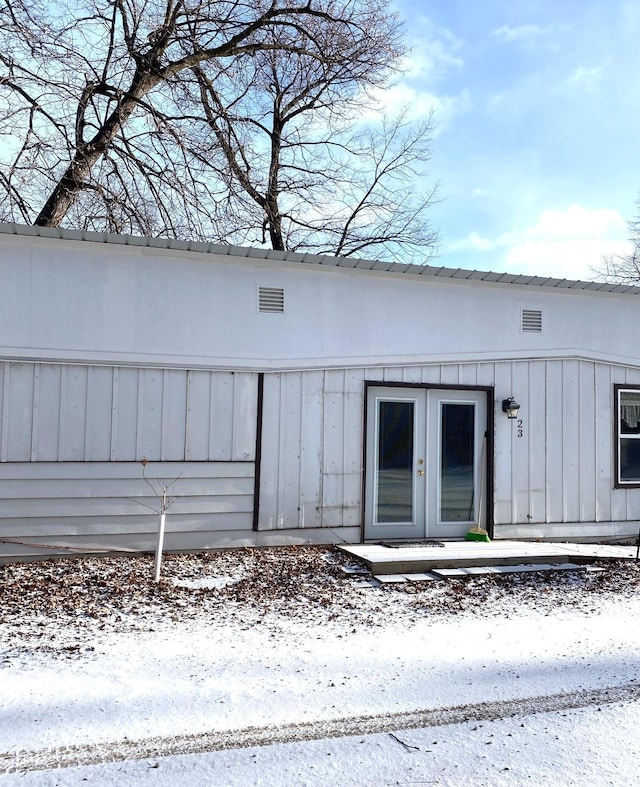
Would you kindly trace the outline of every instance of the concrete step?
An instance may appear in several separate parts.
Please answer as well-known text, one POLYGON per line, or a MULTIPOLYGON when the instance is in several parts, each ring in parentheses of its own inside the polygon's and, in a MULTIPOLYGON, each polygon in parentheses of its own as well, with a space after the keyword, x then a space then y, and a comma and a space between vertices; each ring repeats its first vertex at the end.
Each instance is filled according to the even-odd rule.
POLYGON ((449 541, 441 545, 412 545, 405 547, 390 547, 380 544, 339 545, 338 549, 364 562, 373 575, 385 575, 427 573, 434 569, 524 565, 557 565, 565 563, 586 564, 599 560, 626 560, 635 558, 635 547, 541 542, 495 541, 490 543, 449 541))

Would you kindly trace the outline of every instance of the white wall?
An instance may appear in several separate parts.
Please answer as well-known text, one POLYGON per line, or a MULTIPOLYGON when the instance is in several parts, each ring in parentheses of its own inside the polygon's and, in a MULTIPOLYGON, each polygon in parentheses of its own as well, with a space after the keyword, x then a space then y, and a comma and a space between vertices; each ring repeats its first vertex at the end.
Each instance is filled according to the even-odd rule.
MULTIPOLYGON (((332 370, 324 372, 304 372, 266 375, 264 386, 264 408, 260 500, 260 530, 355 527, 359 532, 361 516, 363 392, 363 371, 332 370)), ((328 532, 328 540, 334 540, 328 532)))
POLYGON ((570 356, 637 364, 640 329, 638 296, 438 278, 188 252, 181 253, 107 243, 30 238, 0 234, 0 357, 164 367, 251 369, 255 370, 367 366, 570 356), (285 291, 285 314, 258 314, 257 286, 282 287, 285 291), (521 333, 521 308, 543 310, 543 334, 521 333))
POLYGON ((158 495, 153 492, 163 483, 170 484, 175 502, 168 513, 166 549, 199 549, 253 541, 258 374, 242 373, 18 362, 0 362, 0 555, 29 557, 66 553, 66 549, 154 549, 157 522, 158 495))
POLYGON ((494 499, 495 533, 497 537, 587 539, 636 535, 640 518, 640 489, 614 489, 613 428, 613 383, 640 384, 640 370, 576 360, 552 360, 335 370, 267 375, 265 379, 265 411, 269 413, 264 425, 259 527, 263 530, 328 527, 339 541, 342 527, 359 526, 363 509, 362 488, 364 404, 364 381, 419 383, 442 385, 492 386, 495 390, 494 499), (520 405, 521 437, 517 422, 508 420, 501 411, 501 400, 514 393, 520 405))
MULTIPOLYGON (((68 471, 77 482, 77 497, 121 501, 107 514, 115 533, 131 514, 118 483, 95 493, 93 483, 114 464, 126 490, 142 459, 183 468, 185 480, 191 477, 190 463, 236 464, 243 482, 229 491, 232 509, 209 514, 240 513, 242 536, 255 542, 297 532, 312 540, 357 539, 362 515, 363 381, 494 386, 497 404, 511 393, 521 402, 522 438, 500 412, 496 412, 494 512, 498 535, 530 537, 617 533, 640 518, 640 491, 613 489, 613 382, 640 383, 638 296, 468 281, 113 244, 0 234, 0 357, 6 360, 0 372, 0 476, 13 483, 24 470, 25 487, 10 506, 0 534, 16 535, 22 512, 28 517, 31 484, 44 501, 68 471), (265 370, 259 532, 252 534, 246 494, 254 475, 258 371, 265 370), (258 286, 285 288, 285 314, 258 314, 258 286), (541 309, 544 330, 539 334, 521 333, 521 309, 541 309)), ((76 507, 88 526, 90 515, 73 495, 56 502, 57 537, 64 533, 64 511, 76 507)), ((193 532, 216 533, 227 544, 221 517, 209 528, 195 519, 193 532)), ((131 534, 122 526, 119 534, 135 540, 150 529, 146 523, 131 534)))
POLYGON ((0 558, 38 558, 50 555, 69 555, 75 552, 134 550, 153 551, 156 545, 158 516, 151 509, 158 509, 159 498, 152 488, 167 484, 176 501, 167 512, 165 550, 204 549, 252 542, 254 467, 252 462, 230 462, 148 463, 145 468, 146 481, 143 477, 141 464, 132 462, 33 462, 29 463, 0 463, 0 558))
POLYGON ((257 374, 241 373, 39 363, 0 362, 0 462, 52 461, 255 461, 257 374))

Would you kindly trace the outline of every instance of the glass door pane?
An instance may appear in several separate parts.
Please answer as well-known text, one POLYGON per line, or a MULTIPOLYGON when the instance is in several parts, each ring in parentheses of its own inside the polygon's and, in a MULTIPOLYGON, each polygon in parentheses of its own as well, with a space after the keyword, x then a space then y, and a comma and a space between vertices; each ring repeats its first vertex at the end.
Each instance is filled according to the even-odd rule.
POLYGON ((475 403, 450 403, 442 402, 441 406, 440 467, 440 502, 439 521, 444 522, 470 522, 475 520, 475 403))
POLYGON ((383 401, 378 402, 378 438, 376 520, 381 523, 410 523, 414 521, 414 424, 415 414, 413 401, 383 401))

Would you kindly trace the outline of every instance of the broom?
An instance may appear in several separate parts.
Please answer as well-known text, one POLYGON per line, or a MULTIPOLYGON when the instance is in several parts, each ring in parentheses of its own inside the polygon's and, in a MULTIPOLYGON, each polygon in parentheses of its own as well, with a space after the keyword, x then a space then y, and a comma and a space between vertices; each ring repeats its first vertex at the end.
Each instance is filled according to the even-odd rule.
POLYGON ((480 485, 478 497, 478 526, 471 528, 465 536, 465 541, 486 542, 490 542, 490 538, 487 531, 479 526, 481 521, 485 474, 486 435, 485 431, 481 452, 480 485))

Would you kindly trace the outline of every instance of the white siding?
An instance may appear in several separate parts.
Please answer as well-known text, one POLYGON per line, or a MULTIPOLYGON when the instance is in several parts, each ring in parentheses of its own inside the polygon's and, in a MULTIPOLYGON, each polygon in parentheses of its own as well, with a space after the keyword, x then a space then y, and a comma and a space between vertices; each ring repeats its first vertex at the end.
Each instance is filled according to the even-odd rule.
MULTIPOLYGON (((528 481, 527 485, 528 497, 527 521, 544 521, 546 517, 546 480, 545 471, 546 453, 545 449, 546 439, 546 427, 542 426, 542 431, 535 440, 530 439, 530 448, 528 458, 528 481)), ((528 383, 529 397, 528 410, 529 430, 534 425, 545 424, 545 411, 547 404, 547 399, 545 387, 546 379, 546 365, 542 363, 528 365, 528 383)), ((518 432, 518 424, 516 424, 516 439, 518 432)))
POLYGON ((263 444, 259 521, 261 530, 315 527, 335 528, 359 525, 363 512, 362 481, 364 405, 364 381, 489 386, 495 390, 493 478, 495 534, 507 537, 593 537, 637 532, 636 520, 640 518, 640 490, 613 488, 613 382, 637 382, 639 375, 625 367, 566 359, 415 366, 270 374, 265 377, 263 444), (521 406, 518 422, 508 420, 501 411, 501 400, 513 394, 521 406))
MULTIPOLYGON (((179 498, 170 516, 175 527, 167 548, 199 548, 230 543, 230 533, 252 533, 257 374, 9 362, 0 365, 0 500, 0 535, 61 543, 65 541, 150 548, 154 519, 141 504, 141 459, 148 459, 156 475, 168 480, 181 474, 179 498)), ((493 479, 495 535, 506 537, 592 537, 632 533, 640 516, 640 489, 613 489, 613 383, 638 384, 640 373, 628 367, 570 359, 464 363, 266 373, 264 383, 259 529, 265 533, 325 533, 328 541, 340 539, 339 529, 352 534, 362 521, 364 381, 493 387, 495 392, 493 479), (501 400, 513 394, 521 405, 518 421, 509 421, 501 412, 501 400)))
POLYGON ((80 551, 129 549, 150 551, 155 548, 157 517, 150 508, 157 509, 159 500, 152 488, 168 484, 175 501, 167 513, 165 547, 169 550, 201 549, 222 546, 227 538, 236 538, 239 532, 251 532, 253 517, 254 466, 251 462, 147 463, 144 480, 141 463, 102 462, 80 463, 34 462, 34 463, 0 463, 0 555, 5 556, 37 557, 54 554, 69 554, 68 546, 80 551))
POLYGON ((363 370, 334 370, 330 371, 265 375, 263 441, 260 500, 260 529, 356 527, 360 525, 362 472, 363 426, 363 370))
POLYGON ((5 362, 0 365, 1 385, 0 462, 115 461, 255 461, 257 374, 35 363, 5 362))
POLYGON ((258 374, 55 364, 7 362, 0 364, 0 501, 0 555, 40 556, 65 552, 60 547, 154 549, 155 516, 147 506, 157 507, 157 500, 143 477, 143 459, 147 460, 145 472, 148 479, 177 480, 173 488, 176 499, 168 514, 166 549, 193 549, 223 545, 228 537, 237 541, 238 532, 252 533, 253 524, 258 374))
POLYGON ((208 253, 147 245, 138 239, 130 243, 103 242, 102 235, 80 240, 33 236, 33 228, 24 228, 22 235, 0 233, 0 356, 7 359, 183 369, 217 369, 255 371, 290 371, 379 365, 398 368, 393 375, 402 379, 404 367, 444 363, 442 382, 454 385, 470 379, 472 365, 484 362, 570 357, 635 365, 640 332, 638 292, 598 292, 587 286, 569 288, 550 280, 548 285, 484 281, 434 272, 420 265, 403 274, 389 264, 372 271, 365 261, 338 260, 320 264, 307 256, 279 260, 277 254, 259 250, 224 253, 208 253), (258 287, 284 291, 285 313, 260 313, 256 299, 258 287), (542 333, 521 332, 522 311, 542 311, 542 333))
POLYGON ((613 383, 620 368, 574 360, 499 363, 498 379, 510 380, 511 391, 522 407, 518 416, 523 425, 520 432, 517 422, 509 422, 502 414, 499 407, 502 394, 496 390, 495 521, 497 525, 508 525, 510 534, 516 533, 519 526, 524 535, 544 535, 546 529, 529 526, 607 522, 628 519, 625 508, 628 498, 638 496, 634 490, 617 490, 613 488, 613 383), (619 502, 617 510, 613 503, 617 498, 619 502))
POLYGON ((622 366, 561 359, 496 365, 496 394, 494 511, 497 534, 507 537, 559 537, 570 538, 629 535, 637 531, 638 507, 640 503, 640 490, 614 488, 613 430, 613 383, 625 381, 630 371, 622 366), (509 422, 500 411, 500 401, 508 392, 513 394, 522 406, 519 415, 522 425, 521 433, 516 422, 509 422))
MULTIPOLYGON (((113 526, 127 543, 145 540, 122 524, 147 516, 128 509, 128 478, 138 478, 143 458, 154 464, 162 478, 183 467, 185 484, 199 465, 208 467, 202 478, 217 479, 217 469, 235 465, 244 478, 242 491, 185 492, 185 510, 174 515, 191 532, 209 532, 208 517, 229 517, 230 527, 251 528, 247 490, 261 461, 259 525, 267 538, 298 530, 307 537, 332 539, 337 527, 353 536, 362 520, 364 381, 493 387, 496 401, 493 464, 494 521, 499 535, 531 537, 596 533, 599 523, 628 528, 640 518, 640 489, 613 489, 613 383, 640 383, 638 293, 596 292, 587 285, 570 289, 555 281, 531 284, 483 281, 416 268, 408 273, 309 262, 293 256, 281 261, 259 251, 230 254, 122 243, 54 238, 25 228, 22 234, 0 233, 0 411, 0 469, 25 483, 19 496, 5 488, 5 527, 14 533, 28 519, 37 532, 48 532, 47 500, 55 500, 55 535, 65 535, 65 516, 78 525, 77 538, 113 526), (260 314, 256 301, 257 287, 284 290, 285 313, 260 314), (265 374, 261 458, 255 455, 259 374, 265 374), (542 311, 542 333, 521 332, 522 310, 542 311), (501 400, 513 394, 522 406, 518 425, 501 414, 501 400), (58 497, 53 490, 73 472, 78 492, 58 497), (96 479, 110 479, 116 467, 118 482, 93 492, 96 479)), ((225 524, 216 518, 214 545, 224 545, 225 524)), ((184 537, 183 547, 208 539, 184 537)))

